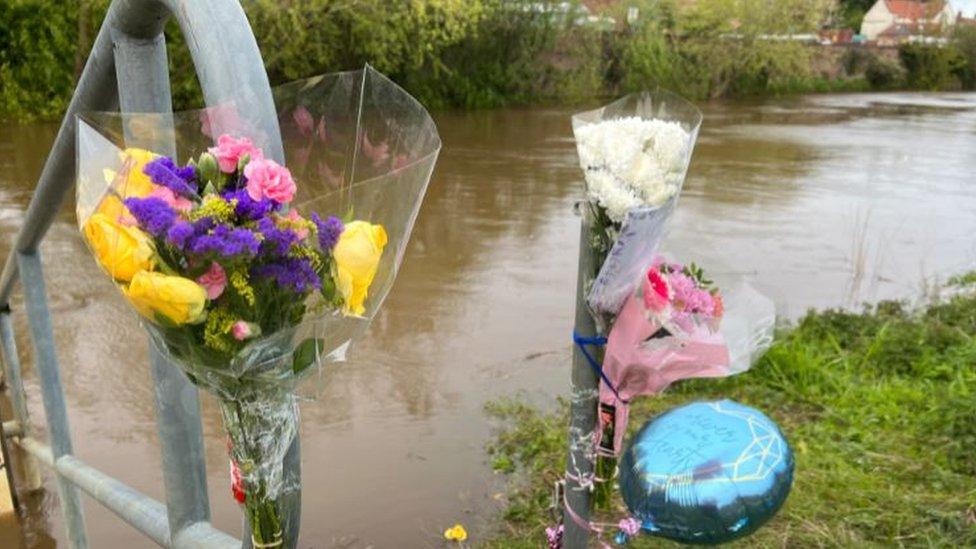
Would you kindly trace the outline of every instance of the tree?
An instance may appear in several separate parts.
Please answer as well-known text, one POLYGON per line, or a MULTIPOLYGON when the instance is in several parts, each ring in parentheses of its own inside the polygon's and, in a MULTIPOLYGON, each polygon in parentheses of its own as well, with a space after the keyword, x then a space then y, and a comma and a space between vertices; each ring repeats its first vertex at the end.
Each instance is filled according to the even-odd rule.
POLYGON ((878 0, 839 0, 841 19, 844 26, 859 31, 865 15, 878 0))

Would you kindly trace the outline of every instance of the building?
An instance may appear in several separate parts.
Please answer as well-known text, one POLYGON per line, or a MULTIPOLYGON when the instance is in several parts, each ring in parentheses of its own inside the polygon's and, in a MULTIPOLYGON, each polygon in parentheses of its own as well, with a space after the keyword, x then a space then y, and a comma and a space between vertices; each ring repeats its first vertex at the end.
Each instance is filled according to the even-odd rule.
POLYGON ((922 41, 942 32, 946 27, 954 24, 957 17, 955 10, 944 0, 921 1, 917 0, 878 0, 864 17, 860 33, 870 41, 877 41, 886 45, 893 45, 908 41, 922 41))

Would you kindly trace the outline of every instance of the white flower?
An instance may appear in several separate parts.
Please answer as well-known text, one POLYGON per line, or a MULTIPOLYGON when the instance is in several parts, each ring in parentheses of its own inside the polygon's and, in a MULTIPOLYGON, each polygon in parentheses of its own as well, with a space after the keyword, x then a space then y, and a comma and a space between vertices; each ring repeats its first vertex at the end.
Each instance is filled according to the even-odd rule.
POLYGON ((679 191, 686 167, 690 136, 678 123, 659 120, 648 120, 637 117, 629 117, 604 121, 576 128, 575 132, 581 167, 585 173, 588 196, 606 209, 611 219, 617 222, 623 222, 629 210, 642 206, 661 206, 679 191))

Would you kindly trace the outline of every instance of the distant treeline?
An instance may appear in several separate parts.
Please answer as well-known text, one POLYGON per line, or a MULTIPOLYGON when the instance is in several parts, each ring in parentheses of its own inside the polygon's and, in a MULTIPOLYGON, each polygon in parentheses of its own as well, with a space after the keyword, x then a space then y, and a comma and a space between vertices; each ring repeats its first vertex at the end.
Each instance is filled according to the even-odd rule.
MULTIPOLYGON (((430 107, 478 108, 542 102, 567 102, 658 86, 666 87, 694 99, 761 94, 860 89, 958 89, 976 87, 976 27, 960 29, 949 46, 905 46, 897 60, 864 50, 845 55, 841 71, 825 71, 817 64, 819 48, 796 42, 771 39, 771 35, 815 32, 835 6, 833 0, 762 0, 764 9, 736 0, 637 0, 622 3, 604 15, 625 22, 627 7, 639 7, 639 19, 629 26, 606 19, 585 22, 576 14, 559 10, 558 3, 539 0, 430 0, 403 2, 384 0, 243 0, 273 83, 362 66, 366 61, 395 79, 430 107)), ((61 116, 106 10, 109 0, 0 0, 0 118, 51 119, 61 116)), ((199 89, 187 50, 175 25, 166 28, 176 109, 200 105, 199 89)))

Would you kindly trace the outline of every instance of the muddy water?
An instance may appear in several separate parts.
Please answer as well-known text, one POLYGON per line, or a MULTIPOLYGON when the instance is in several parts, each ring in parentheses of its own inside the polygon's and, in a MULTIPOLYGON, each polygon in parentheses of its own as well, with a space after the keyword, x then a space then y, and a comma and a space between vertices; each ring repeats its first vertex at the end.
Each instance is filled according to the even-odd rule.
MULTIPOLYGON (((581 184, 569 129, 569 109, 443 114, 437 116, 445 147, 396 286, 352 361, 325 372, 320 397, 301 406, 305 481, 302 547, 435 547, 445 526, 462 521, 478 540, 502 506, 502 480, 491 473, 483 448, 492 431, 483 404, 514 393, 543 404, 567 390, 578 220, 570 213, 581 184)), ((865 300, 917 297, 950 274, 972 266, 976 255, 976 95, 840 95, 706 106, 705 125, 667 246, 673 251, 744 274, 774 299, 782 316, 796 316, 809 307, 850 306, 865 300)), ((113 287, 95 270, 66 208, 42 247, 76 452, 88 462, 157 498, 163 498, 145 336, 113 287)), ((6 126, 0 137, 0 250, 5 258, 55 131, 53 125, 6 126)), ((210 497, 216 525, 237 533, 240 513, 231 499, 224 446, 214 402, 203 397, 210 497)), ((0 546, 54 547, 65 542, 53 484, 48 477, 46 493, 32 497, 22 527, 0 525, 0 546)), ((152 545, 91 502, 85 508, 92 547, 140 547, 152 545)), ((19 300, 14 305, 33 423, 41 427, 43 414, 19 300)))

